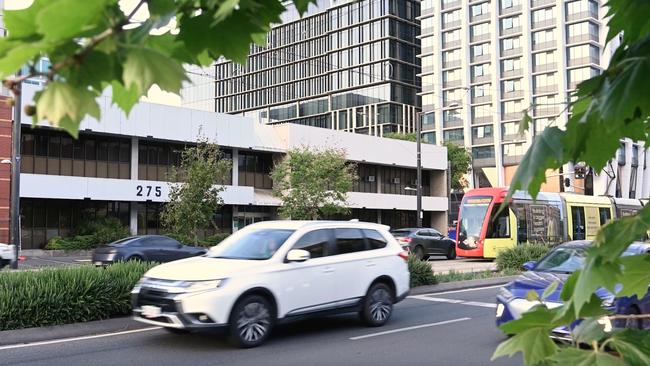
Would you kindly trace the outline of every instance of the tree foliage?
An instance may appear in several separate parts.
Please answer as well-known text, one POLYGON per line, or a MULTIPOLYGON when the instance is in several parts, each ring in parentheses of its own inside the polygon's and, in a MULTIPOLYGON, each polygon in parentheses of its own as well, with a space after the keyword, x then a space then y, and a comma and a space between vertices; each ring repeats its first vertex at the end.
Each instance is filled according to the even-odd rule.
MULTIPOLYGON (((0 77, 14 93, 19 93, 19 82, 38 75, 46 80, 45 88, 35 95, 34 105, 25 111, 34 115, 34 122, 46 120, 76 136, 80 122, 86 115, 100 119, 100 109, 96 99, 106 88, 112 88, 112 102, 128 113, 140 97, 147 94, 151 86, 157 85, 164 91, 178 93, 186 77, 182 65, 189 64, 206 66, 222 56, 240 63, 245 63, 251 42, 264 45, 271 24, 280 22, 280 14, 286 9, 281 0, 140 0, 133 9, 122 9, 118 0, 35 0, 29 8, 4 12, 4 22, 8 31, 8 37, 0 39, 0 77), (36 69, 37 61, 45 56, 53 63, 49 71, 36 69), (29 71, 25 76, 11 77, 25 64, 29 71)), ((292 0, 298 11, 302 14, 313 0, 292 0)))
POLYGON ((392 133, 387 133, 383 135, 383 137, 388 138, 402 140, 406 141, 415 142, 417 141, 417 137, 416 133, 405 133, 407 134, 400 133, 390 132, 392 133))
POLYGON ((289 151, 280 163, 276 164, 271 174, 274 184, 274 194, 282 200, 280 214, 291 219, 308 220, 315 220, 325 216, 348 213, 349 209, 345 207, 347 192, 351 191, 353 183, 357 178, 355 165, 347 163, 344 151, 330 148, 319 150, 304 146, 289 151))
MULTIPOLYGON (((514 336, 501 344, 495 353, 495 357, 522 352, 527 365, 552 364, 647 365, 650 361, 650 332, 630 330, 607 332, 598 320, 602 316, 611 317, 602 306, 602 300, 593 294, 599 287, 621 296, 644 296, 648 290, 650 258, 642 256, 620 258, 621 254, 631 242, 643 236, 650 228, 650 206, 646 205, 637 215, 608 223, 599 232, 585 262, 584 268, 570 276, 564 286, 561 295, 564 305, 551 310, 541 305, 521 318, 504 325, 501 329, 514 336), (565 347, 543 340, 554 327, 571 324, 577 319, 583 319, 581 325, 573 330, 574 342, 584 344, 582 349, 565 347)), ((545 179, 545 170, 558 168, 568 162, 583 162, 599 171, 614 156, 622 138, 644 141, 648 147, 650 140, 650 94, 646 91, 650 83, 650 13, 650 2, 643 0, 609 0, 609 31, 607 42, 620 37, 621 44, 616 50, 607 69, 601 74, 579 84, 569 107, 571 115, 564 129, 554 127, 545 129, 525 155, 510 187, 510 196, 516 189, 526 189, 535 197, 545 179)), ((618 319, 627 317, 618 315, 618 319)))
POLYGON ((470 172, 472 159, 470 154, 466 148, 457 145, 453 143, 446 143, 445 146, 447 149, 447 154, 451 171, 451 190, 461 190, 468 187, 468 183, 464 176, 470 172))
POLYGON ((206 138, 200 137, 196 146, 183 150, 180 168, 172 170, 170 181, 183 181, 183 183, 170 183, 169 201, 164 207, 161 218, 164 227, 181 238, 189 238, 195 245, 199 242, 198 231, 212 225, 218 230, 213 220, 214 214, 224 202, 219 194, 225 189, 223 185, 216 185, 225 183, 230 173, 231 162, 225 158, 218 145, 211 143, 206 138))

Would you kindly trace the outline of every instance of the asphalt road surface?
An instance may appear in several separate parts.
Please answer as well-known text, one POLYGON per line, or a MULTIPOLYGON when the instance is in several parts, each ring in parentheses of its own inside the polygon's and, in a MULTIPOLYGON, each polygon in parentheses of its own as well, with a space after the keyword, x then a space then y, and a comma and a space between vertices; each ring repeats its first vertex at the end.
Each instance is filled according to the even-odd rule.
POLYGON ((223 335, 209 333, 182 335, 175 335, 154 327, 134 331, 75 339, 55 340, 33 344, 0 347, 0 365, 15 365, 71 366, 80 365, 213 365, 399 365, 461 366, 470 365, 522 365, 521 357, 501 358, 491 363, 490 358, 497 345, 506 338, 494 326, 494 303, 496 287, 413 296, 396 305, 392 319, 383 328, 364 327, 354 315, 339 316, 298 322, 276 328, 266 344, 255 349, 237 349, 230 346, 223 335))

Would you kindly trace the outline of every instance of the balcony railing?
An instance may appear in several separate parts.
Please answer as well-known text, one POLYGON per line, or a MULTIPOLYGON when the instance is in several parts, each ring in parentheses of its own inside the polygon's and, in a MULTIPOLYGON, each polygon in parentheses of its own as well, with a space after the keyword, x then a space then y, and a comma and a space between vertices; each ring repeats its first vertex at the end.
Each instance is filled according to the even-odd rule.
POLYGON ((558 85, 556 84, 552 85, 536 86, 534 89, 534 94, 541 94, 555 92, 558 90, 558 85))
POLYGON ((523 76, 523 69, 514 69, 516 70, 504 71, 500 74, 502 78, 511 77, 523 76))
POLYGON ((518 48, 508 49, 509 50, 502 49, 501 52, 501 57, 511 56, 516 55, 520 55, 522 52, 522 48, 520 47, 516 47, 518 48))
POLYGON ((555 0, 531 0, 531 8, 535 8, 540 7, 546 5, 554 4, 555 2, 555 0))
POLYGON ((504 15, 517 13, 521 12, 522 8, 522 6, 520 5, 516 5, 511 7, 501 9, 500 14, 500 15, 504 15))
POLYGON ((511 112, 509 113, 503 113, 502 116, 502 120, 520 120, 522 117, 522 112, 511 112))
POLYGON ((492 97, 488 95, 485 95, 481 96, 472 97, 470 102, 474 104, 481 103, 490 102, 492 97))
POLYGON ((567 21, 571 21, 580 20, 588 18, 598 19, 598 15, 596 12, 590 11, 585 11, 577 13, 569 14, 568 13, 566 17, 567 21))
POLYGON ((422 85, 422 92, 432 92, 436 90, 435 85, 430 85, 430 84, 428 85, 422 85))
POLYGON ((496 158, 493 157, 489 158, 473 158, 472 161, 472 165, 475 167, 490 167, 495 165, 495 159, 496 158))
POLYGON ((485 116, 481 117, 473 117, 472 120, 472 124, 474 125, 481 124, 492 123, 492 116, 485 116))
POLYGON ((599 57, 581 57, 583 58, 573 59, 569 59, 568 62, 568 66, 572 66, 585 65, 590 63, 599 64, 600 60, 599 61, 599 57))
POLYGON ((470 23, 486 20, 490 19, 491 16, 490 13, 484 13, 486 14, 482 14, 475 16, 470 16, 470 23))
POLYGON ((552 116, 556 116, 559 112, 560 110, 558 106, 539 106, 534 108, 534 117, 552 116))
POLYGON ((515 27, 501 30, 501 34, 502 36, 516 34, 521 33, 522 29, 521 25, 517 27, 515 27))
POLYGON ((471 59, 471 63, 486 61, 490 60, 490 54, 482 54, 484 55, 477 56, 473 56, 471 59))
POLYGON ((434 66, 432 65, 428 66, 423 66, 422 68, 422 72, 423 74, 430 73, 434 71, 434 66))
POLYGON ((533 44, 532 49, 535 51, 547 49, 551 49, 551 48, 555 49, 556 47, 556 42, 554 39, 553 41, 549 41, 533 44))
POLYGON ((516 165, 520 163, 523 157, 523 155, 510 156, 504 155, 503 158, 503 164, 506 165, 516 165))
POLYGON ((442 63, 442 68, 445 69, 457 67, 460 67, 461 65, 461 61, 459 60, 450 60, 452 61, 447 61, 442 63))
POLYGON ((457 7, 461 5, 461 1, 459 0, 456 1, 444 3, 444 1, 442 4, 442 8, 443 10, 448 9, 455 7, 457 7))
POLYGON ((433 7, 426 9, 421 9, 421 16, 423 17, 434 14, 435 12, 435 8, 433 7))
POLYGON ((503 140, 506 141, 510 142, 515 141, 520 141, 525 140, 525 136, 517 133, 511 133, 509 134, 504 134, 503 136, 503 140))
POLYGON ((491 77, 490 75, 479 75, 481 76, 472 77, 471 79, 471 83, 477 83, 481 82, 490 81, 491 77))
POLYGON ((429 34, 433 34, 435 31, 435 27, 431 26, 423 28, 421 28, 421 35, 429 34))
POLYGON ((494 140, 493 136, 488 136, 490 137, 473 137, 472 140, 472 144, 476 145, 483 144, 490 144, 494 142, 494 140))
POLYGON ((442 47, 442 49, 446 49, 454 47, 457 47, 461 45, 461 41, 459 40, 453 40, 455 41, 443 42, 442 47))
POLYGON ((556 24, 556 20, 554 19, 547 19, 540 21, 536 22, 532 22, 532 28, 535 29, 545 27, 553 26, 556 24))
POLYGON ((473 35, 470 37, 470 41, 471 43, 488 40, 490 39, 490 34, 488 33, 484 34, 478 35, 473 35))
POLYGON ((571 44, 574 43, 592 41, 598 42, 599 38, 597 34, 593 34, 589 33, 590 34, 582 34, 578 35, 570 36, 567 37, 567 43, 571 44))
POLYGON ((424 55, 433 53, 434 49, 434 47, 432 46, 426 46, 428 47, 423 47, 421 50, 421 54, 424 55))
POLYGON ((461 86, 462 82, 461 80, 449 80, 451 81, 447 81, 443 82, 443 88, 445 88, 456 87, 461 86))
POLYGON ((448 107, 454 105, 460 105, 462 102, 462 100, 458 99, 451 99, 449 100, 443 100, 443 107, 448 107))
POLYGON ((448 120, 443 120, 443 128, 458 127, 464 126, 463 125, 463 120, 460 118, 455 117, 451 118, 446 119, 448 120))
POLYGON ((547 64, 537 65, 533 65, 533 72, 543 72, 548 71, 557 70, 557 64, 555 63, 549 63, 547 64))
POLYGON ((505 92, 507 91, 502 92, 502 99, 507 99, 520 98, 524 96, 524 92, 521 90, 513 90, 515 91, 505 92))
POLYGON ((443 30, 453 28, 460 27, 461 25, 461 20, 454 20, 456 21, 447 22, 442 24, 442 28, 443 30))

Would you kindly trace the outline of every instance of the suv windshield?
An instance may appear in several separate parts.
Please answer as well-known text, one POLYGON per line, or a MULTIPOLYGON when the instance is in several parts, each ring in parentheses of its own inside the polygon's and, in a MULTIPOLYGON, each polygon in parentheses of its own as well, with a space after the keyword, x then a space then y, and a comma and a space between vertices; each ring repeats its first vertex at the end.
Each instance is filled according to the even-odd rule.
POLYGON ((480 196, 476 197, 468 197, 464 199, 461 205, 460 214, 459 213, 460 225, 459 238, 461 242, 467 238, 473 237, 477 240, 480 235, 481 230, 483 226, 488 208, 492 200, 490 196, 480 196))
POLYGON ((535 271, 549 272, 572 273, 583 267, 587 253, 584 248, 558 248, 542 259, 535 268, 535 271))
POLYGON ((245 229, 237 232, 227 238, 217 246, 213 247, 205 256, 212 258, 220 258, 254 260, 263 260, 271 258, 293 232, 293 230, 279 229, 245 229))
POLYGON ((394 237, 404 237, 409 235, 411 231, 409 230, 394 230, 390 232, 394 237))

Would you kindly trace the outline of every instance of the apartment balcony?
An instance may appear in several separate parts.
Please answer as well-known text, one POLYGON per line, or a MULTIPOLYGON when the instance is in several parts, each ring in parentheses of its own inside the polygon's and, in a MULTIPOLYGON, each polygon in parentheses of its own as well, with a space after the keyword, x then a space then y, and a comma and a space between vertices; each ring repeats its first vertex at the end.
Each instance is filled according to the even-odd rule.
POLYGON ((435 27, 431 26, 429 27, 421 28, 421 35, 433 34, 435 31, 435 27))
POLYGON ((577 81, 569 81, 568 84, 568 88, 569 90, 573 90, 576 89, 577 85, 578 85, 584 80, 581 80, 577 81))
POLYGON ((552 117, 556 116, 560 113, 560 109, 559 106, 537 106, 536 108, 535 106, 533 113, 535 117, 552 117))
POLYGON ((477 83, 486 82, 491 80, 491 76, 489 75, 479 75, 481 76, 472 77, 471 79, 471 83, 477 83))
POLYGON ((449 100, 443 100, 443 107, 458 106, 462 104, 462 100, 460 99, 451 99, 449 100))
POLYGON ((541 28, 554 26, 556 24, 556 20, 554 19, 547 19, 542 21, 536 22, 532 22, 532 29, 536 29, 541 28))
POLYGON ((521 5, 517 5, 509 8, 503 9, 501 9, 500 14, 500 15, 504 15, 513 14, 521 12, 522 8, 522 6, 521 5))
POLYGON ((470 23, 472 23, 480 21, 487 20, 491 18, 491 14, 489 13, 485 13, 487 14, 482 14, 475 16, 470 16, 470 23))
POLYGON ((473 145, 492 144, 494 143, 494 137, 492 136, 488 136, 490 137, 472 137, 472 143, 473 145))
POLYGON ((551 85, 537 86, 535 87, 533 93, 536 95, 541 94, 552 93, 557 92, 558 88, 558 84, 553 84, 555 85, 551 85))
POLYGON ((451 81, 447 81, 443 82, 443 88, 446 88, 457 87, 461 86, 462 82, 461 80, 449 80, 451 81))
POLYGON ((485 96, 480 96, 472 97, 471 99, 471 103, 474 104, 482 103, 486 103, 491 101, 492 97, 488 95, 483 95, 485 96))
POLYGON ((422 92, 426 93, 428 92, 432 92, 436 90, 435 85, 422 85, 422 92))
POLYGON ((481 117, 473 117, 471 122, 473 126, 474 125, 484 124, 491 123, 493 122, 492 116, 483 116, 481 117))
POLYGON ((483 54, 483 55, 471 57, 470 62, 472 63, 476 63, 485 61, 489 61, 491 57, 490 54, 483 54))
POLYGON ((518 34, 522 32, 522 27, 520 26, 516 27, 515 27, 507 29, 502 29, 500 35, 502 36, 518 34))
POLYGON ((570 67, 574 66, 587 65, 591 63, 599 65, 600 63, 599 57, 583 57, 581 58, 573 59, 569 59, 567 63, 570 67))
POLYGON ((434 7, 422 10, 421 11, 420 17, 426 17, 430 15, 434 15, 435 13, 435 9, 434 7))
POLYGON ((523 141, 525 140, 525 136, 521 134, 516 133, 512 134, 504 134, 502 138, 503 141, 511 142, 518 141, 523 141))
POLYGON ((502 92, 501 98, 504 99, 513 99, 520 98, 524 96, 524 94, 523 90, 513 90, 515 91, 506 92, 502 92))
POLYGON ((574 21, 586 19, 591 18, 598 20, 598 15, 596 12, 590 11, 585 11, 581 12, 572 14, 567 14, 566 17, 567 21, 574 21))
POLYGON ((456 28, 460 27, 462 23, 461 20, 455 20, 457 21, 446 22, 448 23, 443 23, 441 28, 444 30, 449 29, 456 28))
POLYGON ((516 47, 518 48, 508 49, 509 50, 502 49, 501 52, 501 57, 504 57, 516 55, 521 55, 522 53, 522 48, 520 47, 516 47))
POLYGON ((511 112, 509 113, 503 113, 502 116, 502 121, 517 120, 521 120, 522 116, 523 116, 522 112, 511 112))
POLYGON ((506 165, 516 165, 520 163, 523 157, 523 155, 510 156, 504 155, 503 158, 503 164, 506 165))
POLYGON ((459 47, 461 45, 461 41, 459 40, 454 40, 456 41, 443 42, 442 45, 442 50, 447 49, 455 47, 459 47))
POLYGON ((555 4, 555 0, 531 0, 531 8, 535 8, 547 5, 555 4))
POLYGON ((491 36, 488 32, 487 34, 484 34, 473 36, 470 37, 470 43, 478 42, 483 41, 489 40, 491 36))
POLYGON ((473 167, 479 168, 482 167, 491 167, 495 166, 496 162, 494 157, 489 157, 491 158, 474 158, 472 159, 472 163, 473 167))
POLYGON ((535 44, 532 45, 533 52, 534 51, 536 51, 550 49, 555 49, 556 47, 556 41, 554 40, 552 41, 548 41, 535 44))
POLYGON ((447 120, 443 120, 443 128, 462 127, 463 125, 463 120, 460 118, 454 117, 452 118, 448 118, 447 120))
POLYGON ((461 5, 461 0, 458 0, 456 1, 444 3, 444 1, 441 5, 441 6, 443 10, 450 9, 456 7, 460 7, 461 5))
POLYGON ((533 65, 533 72, 536 73, 549 71, 553 71, 557 70, 557 64, 555 63, 550 63, 546 64, 538 65, 533 65))
POLYGON ((450 60, 452 61, 447 61, 442 63, 442 68, 445 69, 460 67, 461 65, 461 61, 459 60, 450 60))
POLYGON ((428 66, 424 66, 421 68, 422 72, 422 74, 426 74, 434 72, 434 66, 432 65, 428 66))
POLYGON ((567 43, 570 44, 586 42, 592 41, 597 42, 599 41, 599 38, 597 34, 579 34, 581 35, 567 36, 567 43))
POLYGON ((501 74, 501 78, 502 78, 516 77, 523 76, 523 69, 516 69, 514 70, 506 71, 502 71, 501 74))
POLYGON ((434 47, 432 46, 429 46, 421 48, 421 55, 423 55, 432 54, 434 51, 434 47))

